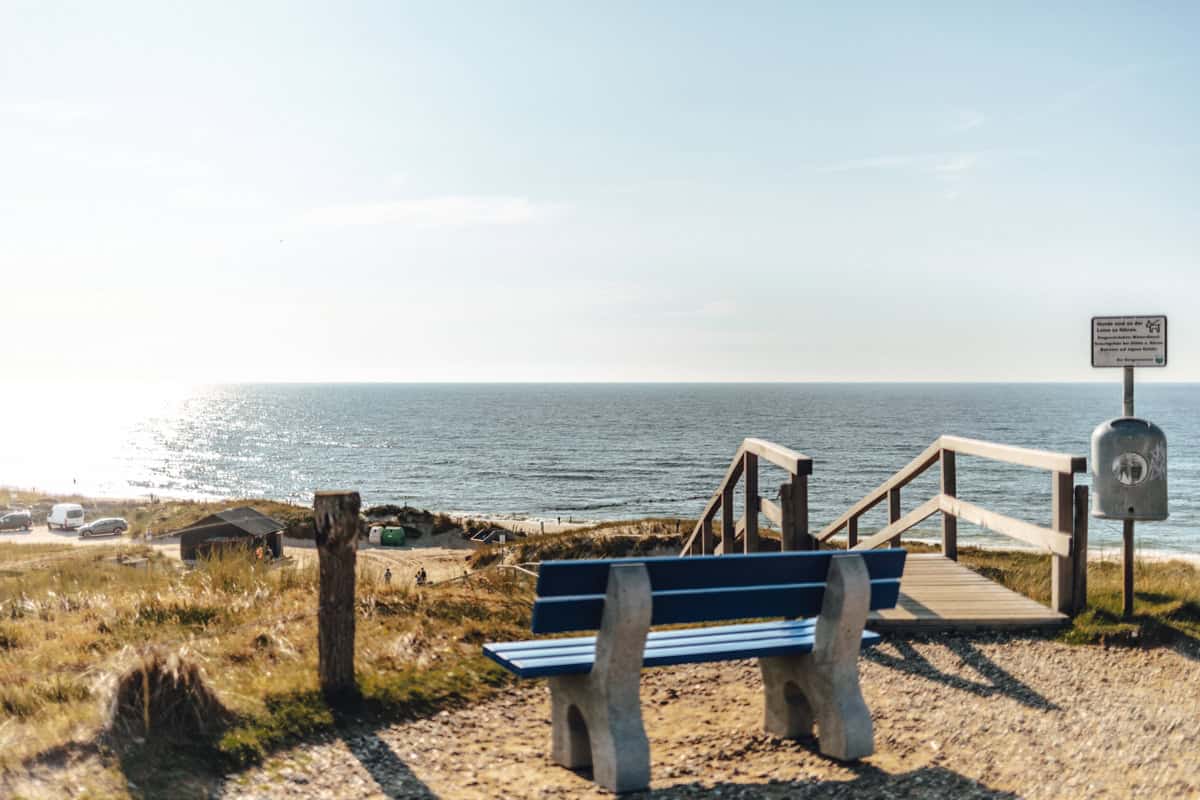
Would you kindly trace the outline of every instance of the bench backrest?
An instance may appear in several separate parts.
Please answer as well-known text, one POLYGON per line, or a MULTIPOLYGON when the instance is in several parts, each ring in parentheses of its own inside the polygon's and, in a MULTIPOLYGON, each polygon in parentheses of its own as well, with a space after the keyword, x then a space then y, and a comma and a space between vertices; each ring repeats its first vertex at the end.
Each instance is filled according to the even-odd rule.
MULTIPOLYGON (((830 559, 839 555, 836 551, 819 551, 706 556, 549 561, 541 563, 531 627, 536 634, 600 628, 609 570, 612 565, 638 563, 646 565, 652 592, 652 625, 673 624, 770 617, 811 617, 820 613, 830 559)), ((895 607, 906 554, 902 548, 856 552, 865 562, 871 580, 871 610, 895 607)))

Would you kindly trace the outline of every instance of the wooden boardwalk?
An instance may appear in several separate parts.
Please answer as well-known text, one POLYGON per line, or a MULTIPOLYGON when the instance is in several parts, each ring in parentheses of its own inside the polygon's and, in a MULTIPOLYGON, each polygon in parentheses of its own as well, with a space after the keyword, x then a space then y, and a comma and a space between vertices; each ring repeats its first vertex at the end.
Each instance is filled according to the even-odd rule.
POLYGON ((882 631, 926 631, 972 630, 982 628, 1011 630, 1054 627, 1067 623, 1067 616, 1008 589, 939 554, 910 554, 902 577, 900 598, 895 608, 871 613, 868 623, 870 629, 882 631))

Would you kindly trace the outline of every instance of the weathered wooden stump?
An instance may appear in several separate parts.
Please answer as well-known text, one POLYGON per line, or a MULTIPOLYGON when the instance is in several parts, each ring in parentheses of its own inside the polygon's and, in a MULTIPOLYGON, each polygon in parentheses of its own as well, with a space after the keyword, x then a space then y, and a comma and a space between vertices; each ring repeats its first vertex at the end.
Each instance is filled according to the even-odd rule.
POLYGON ((320 577, 318 623, 319 679, 322 692, 330 704, 342 704, 355 701, 359 696, 354 670, 355 632, 356 555, 360 526, 359 521, 360 497, 357 492, 317 492, 314 501, 314 513, 320 577))

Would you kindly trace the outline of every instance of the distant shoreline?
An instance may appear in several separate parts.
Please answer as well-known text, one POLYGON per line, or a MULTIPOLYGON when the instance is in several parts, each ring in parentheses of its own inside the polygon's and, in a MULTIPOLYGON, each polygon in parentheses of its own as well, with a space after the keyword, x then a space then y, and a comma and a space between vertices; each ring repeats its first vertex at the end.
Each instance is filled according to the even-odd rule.
MULTIPOLYGON (((568 522, 556 517, 494 513, 472 513, 446 510, 446 515, 457 521, 471 519, 503 526, 529 534, 556 534, 616 522, 635 522, 649 517, 632 517, 615 520, 607 519, 577 519, 568 516, 568 522)), ((0 492, 39 496, 42 502, 52 499, 67 501, 110 505, 121 504, 139 505, 153 502, 196 503, 212 503, 254 501, 277 503, 297 508, 312 508, 307 504, 263 498, 185 498, 153 494, 131 497, 101 496, 72 493, 45 492, 39 489, 0 485, 0 492)), ((1139 548, 1136 552, 1137 559, 1153 562, 1177 560, 1200 566, 1200 552, 1166 550, 1158 548, 1139 548)), ((1121 548, 1091 544, 1087 556, 1090 562, 1121 561, 1122 554, 1121 548)), ((972 542, 968 537, 960 535, 960 544, 988 551, 1003 552, 1038 552, 1033 548, 972 542)), ((914 535, 905 537, 907 540, 935 546, 941 543, 936 535, 914 535)))

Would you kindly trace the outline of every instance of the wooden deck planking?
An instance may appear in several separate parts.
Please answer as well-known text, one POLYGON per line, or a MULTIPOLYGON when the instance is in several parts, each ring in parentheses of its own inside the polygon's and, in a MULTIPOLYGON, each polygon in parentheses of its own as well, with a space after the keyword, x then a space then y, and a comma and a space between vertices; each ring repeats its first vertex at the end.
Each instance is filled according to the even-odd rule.
POLYGON ((871 613, 868 628, 881 631, 919 630, 926 631, 971 630, 981 628, 1014 630, 1058 626, 1068 622, 1066 616, 1004 587, 939 554, 909 554, 901 584, 901 594, 896 608, 871 613))

